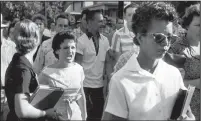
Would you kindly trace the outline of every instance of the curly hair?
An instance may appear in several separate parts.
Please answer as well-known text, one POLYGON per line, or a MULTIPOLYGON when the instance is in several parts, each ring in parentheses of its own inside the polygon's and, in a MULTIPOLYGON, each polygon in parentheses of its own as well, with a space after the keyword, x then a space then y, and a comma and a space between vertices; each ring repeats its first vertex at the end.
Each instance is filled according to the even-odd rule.
POLYGON ((54 36, 52 43, 52 46, 53 52, 56 58, 59 59, 59 55, 55 52, 60 49, 60 45, 64 42, 64 40, 68 39, 69 40, 73 40, 76 44, 75 37, 75 36, 68 31, 62 31, 58 33, 54 36))
POLYGON ((28 19, 25 19, 21 21, 17 23, 16 23, 13 34, 13 38, 16 45, 16 48, 19 53, 23 54, 23 55, 28 53, 38 46, 40 42, 40 35, 38 26, 33 22, 32 21, 28 19))
MULTIPOLYGON (((132 29, 135 34, 140 33, 144 33, 146 34, 150 24, 153 19, 162 20, 166 20, 172 22, 173 22, 174 25, 177 25, 178 21, 178 17, 177 13, 175 9, 170 3, 162 2, 144 2, 138 6, 135 12, 135 13, 132 18, 132 29)), ((136 45, 139 45, 139 43, 135 37, 134 40, 134 41, 136 45)))
POLYGON ((182 27, 185 28, 189 26, 192 21, 194 16, 198 16, 199 18, 200 14, 200 4, 196 4, 192 5, 186 9, 184 16, 182 18, 182 27))
POLYGON ((32 18, 31 20, 34 22, 37 20, 41 20, 46 27, 47 23, 47 20, 45 16, 41 14, 35 14, 32 18))

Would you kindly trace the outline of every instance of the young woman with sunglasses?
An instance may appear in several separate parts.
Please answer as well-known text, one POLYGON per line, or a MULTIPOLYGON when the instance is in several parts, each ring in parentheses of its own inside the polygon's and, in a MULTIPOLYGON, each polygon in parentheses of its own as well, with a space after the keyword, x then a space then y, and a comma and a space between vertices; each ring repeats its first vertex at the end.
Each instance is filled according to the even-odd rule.
MULTIPOLYGON (((112 76, 109 87, 109 92, 103 117, 104 120, 167 120, 170 118, 171 114, 179 89, 186 89, 183 82, 182 77, 178 69, 168 64, 162 60, 168 50, 170 46, 170 39, 173 32, 173 23, 177 17, 176 10, 170 4, 162 2, 145 2, 137 8, 132 20, 132 28, 136 36, 135 43, 139 46, 140 50, 138 55, 133 54, 124 67, 118 71, 112 76)), ((195 118, 191 111, 189 106, 188 111, 183 120, 190 120, 195 118)))

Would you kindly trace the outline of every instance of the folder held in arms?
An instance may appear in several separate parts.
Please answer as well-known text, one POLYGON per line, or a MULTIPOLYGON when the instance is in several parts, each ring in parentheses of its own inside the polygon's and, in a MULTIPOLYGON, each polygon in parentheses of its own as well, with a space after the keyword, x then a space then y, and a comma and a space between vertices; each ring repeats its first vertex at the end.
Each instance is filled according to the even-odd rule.
POLYGON ((187 90, 183 90, 181 89, 180 88, 179 93, 174 106, 172 112, 170 119, 175 120, 179 118, 180 116, 184 116, 187 112, 187 110, 190 104, 195 88, 194 86, 189 85, 187 90))
POLYGON ((51 108, 53 108, 63 94, 64 92, 65 91, 61 88, 55 87, 51 87, 47 85, 39 85, 35 91, 30 98, 30 104, 34 106, 34 107, 38 109, 45 110, 51 108))

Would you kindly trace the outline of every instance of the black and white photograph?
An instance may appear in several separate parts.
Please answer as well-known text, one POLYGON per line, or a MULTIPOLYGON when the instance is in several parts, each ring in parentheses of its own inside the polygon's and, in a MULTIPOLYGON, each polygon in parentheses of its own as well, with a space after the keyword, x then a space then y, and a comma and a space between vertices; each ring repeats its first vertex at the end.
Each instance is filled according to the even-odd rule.
POLYGON ((187 120, 200 121, 200 42, 201 38, 200 17, 200 1, 65 1, 0 1, 1 5, 1 106, 0 121, 70 121, 81 120, 85 121, 134 120, 187 120))

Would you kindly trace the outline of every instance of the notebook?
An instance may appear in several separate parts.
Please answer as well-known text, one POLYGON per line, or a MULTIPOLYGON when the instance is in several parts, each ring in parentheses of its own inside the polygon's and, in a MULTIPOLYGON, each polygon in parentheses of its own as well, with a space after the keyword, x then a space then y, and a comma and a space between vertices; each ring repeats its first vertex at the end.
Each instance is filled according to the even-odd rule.
POLYGON ((34 106, 35 108, 43 110, 49 109, 54 107, 62 95, 63 95, 64 91, 62 88, 55 87, 51 87, 47 85, 39 85, 33 94, 31 95, 30 100, 30 104, 34 106))
POLYGON ((175 120, 179 118, 180 116, 184 116, 187 112, 187 110, 190 104, 195 88, 194 86, 189 85, 187 90, 183 90, 181 89, 180 88, 179 93, 174 106, 172 112, 170 119, 175 120))

